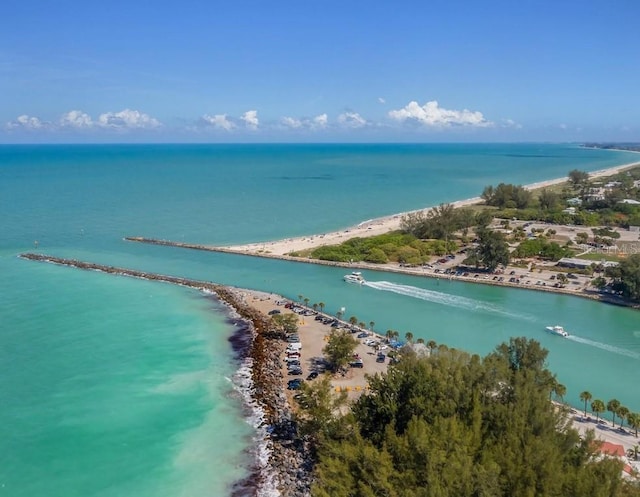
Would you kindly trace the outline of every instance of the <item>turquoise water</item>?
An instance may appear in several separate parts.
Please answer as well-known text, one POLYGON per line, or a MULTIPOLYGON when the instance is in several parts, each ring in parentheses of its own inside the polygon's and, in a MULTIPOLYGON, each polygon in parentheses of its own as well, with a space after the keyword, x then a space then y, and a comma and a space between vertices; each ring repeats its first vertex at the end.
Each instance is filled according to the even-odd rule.
POLYGON ((567 400, 580 407, 579 392, 586 389, 604 400, 616 397, 633 410, 640 410, 640 398, 632 378, 640 365, 640 322, 637 312, 566 296, 372 272, 366 275, 370 284, 362 288, 342 283, 342 269, 126 243, 121 237, 133 235, 216 244, 258 241, 333 230, 375 217, 478 195, 484 186, 504 181, 523 184, 566 175, 570 169, 594 170, 635 161, 638 155, 560 145, 306 145, 0 146, 0 403, 0 496, 181 496, 228 495, 230 486, 245 474, 252 432, 232 380, 237 367, 227 340, 234 328, 225 321, 225 312, 207 297, 184 288, 24 261, 15 255, 34 248, 50 254, 276 292, 294 298, 301 294, 335 312, 341 307, 382 332, 390 328, 484 355, 512 335, 536 337, 550 351, 549 366, 568 387, 567 400), (575 336, 566 341, 545 333, 543 326, 561 323, 575 336))

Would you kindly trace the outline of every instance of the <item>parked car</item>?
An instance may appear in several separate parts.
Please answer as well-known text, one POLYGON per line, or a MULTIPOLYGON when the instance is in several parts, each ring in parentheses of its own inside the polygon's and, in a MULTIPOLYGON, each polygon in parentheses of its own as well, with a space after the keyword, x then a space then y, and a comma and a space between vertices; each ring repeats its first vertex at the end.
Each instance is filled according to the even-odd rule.
POLYGON ((308 380, 312 380, 318 377, 318 372, 314 371, 310 372, 306 379, 308 380))
POLYGON ((273 315, 280 314, 281 312, 281 311, 277 309, 273 309, 268 312, 268 315, 273 315))
POLYGON ((362 332, 357 335, 357 338, 365 338, 369 336, 368 332, 362 332))
POLYGON ((302 369, 299 367, 294 367, 296 368, 289 369, 288 372, 289 375, 302 375, 302 369))
POLYGON ((288 381, 287 388, 290 390, 299 390, 304 380, 297 378, 288 381))
POLYGON ((384 363, 386 358, 385 354, 378 354, 376 358, 376 362, 379 363, 384 363))
POLYGON ((363 361, 361 360, 356 360, 350 363, 351 367, 358 368, 363 368, 364 366, 363 361))

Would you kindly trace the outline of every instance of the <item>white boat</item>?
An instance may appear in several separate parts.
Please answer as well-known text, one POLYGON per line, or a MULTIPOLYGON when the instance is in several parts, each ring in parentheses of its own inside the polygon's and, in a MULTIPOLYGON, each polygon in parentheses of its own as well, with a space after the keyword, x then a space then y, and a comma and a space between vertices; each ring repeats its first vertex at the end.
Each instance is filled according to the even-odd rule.
POLYGON ((568 337, 569 333, 562 328, 564 327, 557 325, 553 326, 548 326, 545 328, 549 333, 564 337, 568 337))
POLYGON ((361 272, 355 271, 351 273, 344 276, 344 281, 351 283, 362 284, 366 282, 362 276, 361 272))

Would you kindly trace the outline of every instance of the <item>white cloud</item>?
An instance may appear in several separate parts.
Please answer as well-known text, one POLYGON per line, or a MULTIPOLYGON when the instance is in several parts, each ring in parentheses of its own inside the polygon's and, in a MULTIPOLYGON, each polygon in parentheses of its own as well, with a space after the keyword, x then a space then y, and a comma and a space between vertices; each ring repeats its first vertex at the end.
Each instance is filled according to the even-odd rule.
POLYGON ((229 131, 237 126, 229 119, 228 120, 227 114, 217 114, 213 116, 207 115, 206 114, 201 118, 204 122, 216 128, 223 129, 229 131))
POLYGON ((94 124, 91 117, 87 114, 81 111, 73 110, 61 116, 59 123, 60 127, 83 128, 91 128, 94 124))
POLYGON ((6 123, 6 129, 22 129, 35 130, 42 129, 48 127, 48 123, 42 122, 39 118, 26 115, 21 115, 14 120, 6 123))
POLYGON ((380 104, 385 104, 386 102, 387 101, 383 98, 381 97, 377 97, 379 98, 377 99, 380 104))
POLYGON ((304 118, 300 119, 286 116, 281 119, 281 123, 286 127, 292 129, 322 129, 327 127, 328 121, 328 117, 326 113, 314 117, 310 119, 308 118, 304 118))
POLYGON ((439 107, 438 101, 430 101, 421 107, 416 101, 412 101, 401 109, 393 110, 388 113, 389 117, 400 122, 410 121, 417 122, 425 126, 440 127, 461 126, 484 127, 492 126, 493 123, 485 119, 482 113, 477 111, 473 112, 466 109, 462 110, 450 110, 439 107))
POLYGON ((148 114, 142 113, 136 110, 125 109, 119 112, 109 112, 101 114, 98 118, 97 125, 107 128, 116 129, 153 129, 161 126, 160 122, 154 118, 150 117, 148 114))
POLYGON ((299 119, 294 118, 286 116, 282 118, 282 123, 287 127, 297 129, 297 128, 301 128, 303 126, 303 122, 299 119))
POLYGON ((326 113, 323 113, 313 118, 313 125, 316 127, 320 128, 324 128, 327 126, 328 122, 328 117, 326 113))
POLYGON ((338 118, 338 122, 342 125, 346 127, 355 128, 360 128, 365 126, 369 123, 359 114, 355 112, 346 112, 339 115, 338 118))
POLYGON ((259 124, 259 120, 257 116, 257 110, 250 110, 245 112, 241 118, 245 123, 247 128, 254 130, 258 128, 259 124))
POLYGON ((505 119, 501 122, 503 122, 503 127, 509 128, 522 129, 522 125, 518 123, 511 119, 505 119))

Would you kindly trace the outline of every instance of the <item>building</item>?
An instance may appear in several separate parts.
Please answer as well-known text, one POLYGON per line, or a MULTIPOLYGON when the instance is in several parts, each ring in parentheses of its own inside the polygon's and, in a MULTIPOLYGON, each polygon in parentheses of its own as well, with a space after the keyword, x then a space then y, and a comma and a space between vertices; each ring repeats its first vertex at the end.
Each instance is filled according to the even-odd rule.
POLYGON ((576 258, 561 258, 557 263, 558 266, 567 268, 584 269, 590 268, 592 264, 596 264, 600 265, 604 267, 613 267, 618 265, 618 263, 613 261, 609 261, 603 260, 599 262, 591 260, 580 259, 576 258))

